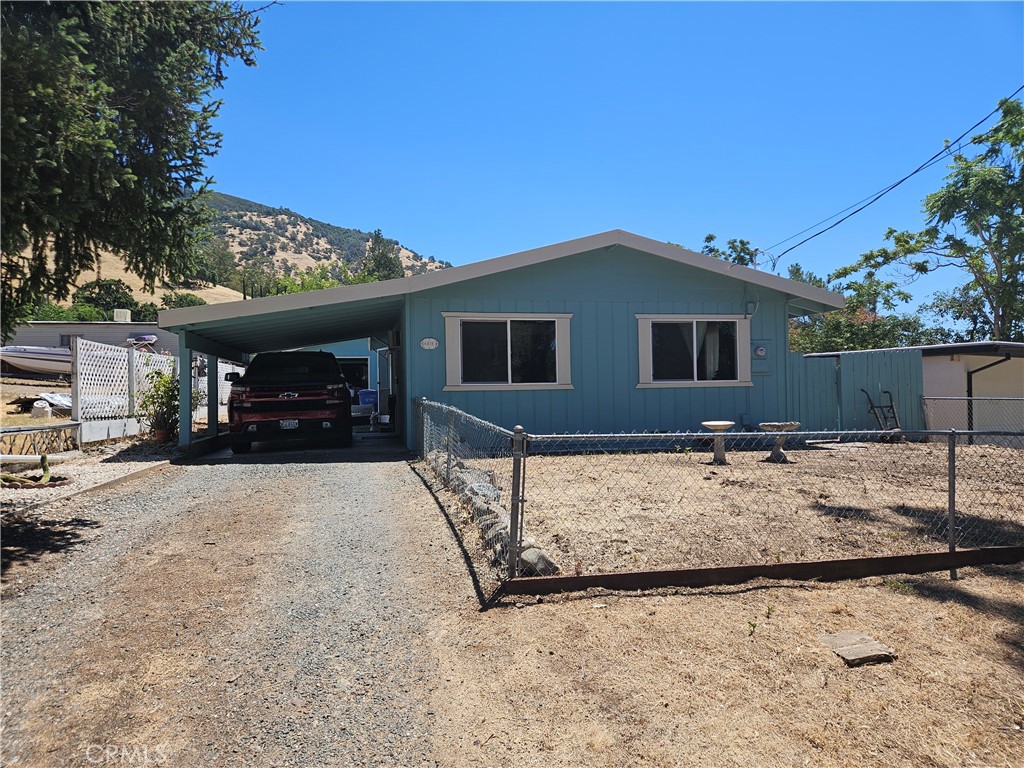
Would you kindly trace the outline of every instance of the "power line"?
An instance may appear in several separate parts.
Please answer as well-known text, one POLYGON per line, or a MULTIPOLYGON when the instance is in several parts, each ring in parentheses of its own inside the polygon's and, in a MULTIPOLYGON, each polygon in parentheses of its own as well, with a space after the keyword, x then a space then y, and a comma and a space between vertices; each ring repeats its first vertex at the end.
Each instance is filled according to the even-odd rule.
MULTIPOLYGON (((784 243, 857 206, 857 208, 839 220, 792 246, 773 258, 775 265, 784 255, 837 226, 868 207, 915 175, 941 160, 950 152, 950 148, 959 143, 964 137, 991 118, 999 110, 998 106, 941 150, 904 177, 871 196, 823 220, 772 246, 768 250, 784 243)), ((1023 84, 1006 99, 1011 99, 1024 89, 1023 84)))

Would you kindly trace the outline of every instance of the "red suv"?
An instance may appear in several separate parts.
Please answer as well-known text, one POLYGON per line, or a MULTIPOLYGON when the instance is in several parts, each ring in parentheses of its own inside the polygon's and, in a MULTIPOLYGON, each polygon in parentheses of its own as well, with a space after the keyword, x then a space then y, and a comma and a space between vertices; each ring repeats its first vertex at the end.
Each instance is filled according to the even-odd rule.
POLYGON ((252 361, 243 375, 228 373, 225 378, 231 383, 228 411, 231 446, 233 453, 247 453, 255 441, 314 438, 341 447, 350 447, 352 443, 351 393, 336 358, 328 352, 261 352, 252 361))

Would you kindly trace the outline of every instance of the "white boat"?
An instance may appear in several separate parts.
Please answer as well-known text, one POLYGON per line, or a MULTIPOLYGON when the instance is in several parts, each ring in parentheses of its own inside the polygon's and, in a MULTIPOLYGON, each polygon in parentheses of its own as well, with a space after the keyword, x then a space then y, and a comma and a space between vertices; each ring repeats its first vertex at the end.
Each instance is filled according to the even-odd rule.
POLYGON ((0 347, 0 361, 23 371, 33 373, 58 374, 70 375, 72 364, 70 348, 58 347, 14 346, 0 347))

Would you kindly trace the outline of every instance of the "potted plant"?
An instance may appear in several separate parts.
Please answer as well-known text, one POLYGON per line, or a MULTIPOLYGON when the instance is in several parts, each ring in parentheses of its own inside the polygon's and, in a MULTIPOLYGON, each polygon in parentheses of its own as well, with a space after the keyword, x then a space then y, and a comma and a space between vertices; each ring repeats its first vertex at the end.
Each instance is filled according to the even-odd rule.
POLYGON ((149 388, 140 396, 139 405, 142 417, 152 432, 155 442, 167 442, 176 436, 179 424, 179 384, 177 376, 173 372, 153 371, 148 376, 149 388))

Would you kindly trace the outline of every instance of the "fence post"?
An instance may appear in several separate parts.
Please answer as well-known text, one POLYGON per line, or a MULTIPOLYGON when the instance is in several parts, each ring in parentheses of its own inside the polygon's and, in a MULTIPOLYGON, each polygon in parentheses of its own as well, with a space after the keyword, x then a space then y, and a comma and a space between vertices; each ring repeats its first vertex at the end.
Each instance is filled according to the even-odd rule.
POLYGON ((446 460, 445 487, 450 486, 452 465, 452 445, 454 429, 454 411, 449 409, 448 429, 447 433, 446 446, 447 455, 446 460))
MULTIPOLYGON (((425 438, 426 430, 426 409, 425 405, 426 399, 423 397, 413 398, 413 408, 414 422, 413 427, 415 431, 415 444, 418 456, 421 460, 426 458, 426 442, 425 438)), ((398 429, 397 425, 393 428, 398 429)))
POLYGON ((522 512, 523 492, 522 484, 525 447, 525 434, 522 426, 516 424, 512 441, 512 478, 508 553, 508 579, 516 578, 519 574, 520 529, 522 512))
MULTIPOLYGON (((956 442, 957 436, 955 430, 950 430, 948 441, 948 507, 947 528, 948 546, 950 554, 956 553, 956 515, 955 511, 956 499, 956 442)), ((958 579, 957 568, 950 568, 950 577, 953 581, 958 579)))
POLYGON ((135 418, 137 413, 136 372, 136 350, 132 347, 128 347, 128 395, 127 399, 128 403, 128 418, 135 418))

